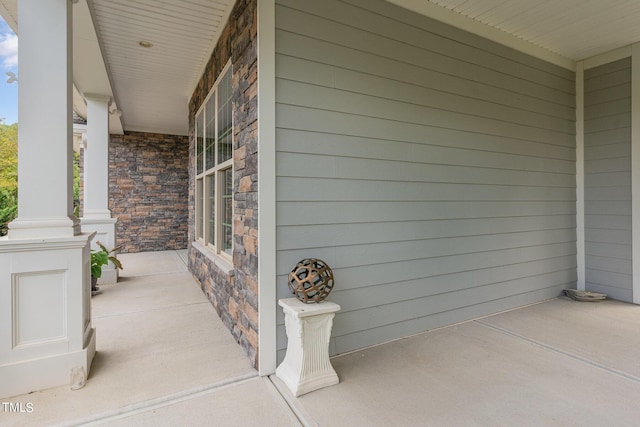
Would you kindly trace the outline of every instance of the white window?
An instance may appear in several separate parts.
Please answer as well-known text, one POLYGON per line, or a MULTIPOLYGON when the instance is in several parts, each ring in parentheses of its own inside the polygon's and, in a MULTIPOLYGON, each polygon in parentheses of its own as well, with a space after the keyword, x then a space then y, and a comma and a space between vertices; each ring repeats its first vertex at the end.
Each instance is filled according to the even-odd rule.
POLYGON ((233 242, 233 160, 232 156, 233 142, 231 65, 227 64, 196 116, 195 130, 196 138, 196 240, 219 254, 231 259, 233 242))

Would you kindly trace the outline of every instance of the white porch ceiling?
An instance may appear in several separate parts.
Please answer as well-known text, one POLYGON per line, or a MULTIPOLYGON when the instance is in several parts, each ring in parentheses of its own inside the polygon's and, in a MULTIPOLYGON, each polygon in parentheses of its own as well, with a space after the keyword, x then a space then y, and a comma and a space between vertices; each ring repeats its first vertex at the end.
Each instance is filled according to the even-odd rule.
MULTIPOLYGON (((81 0, 74 7, 74 19, 84 21, 75 23, 74 81, 79 95, 73 100, 78 109, 82 110, 80 94, 109 91, 122 115, 117 121, 120 129, 185 135, 188 131, 188 102, 224 26, 235 0, 81 0), (144 48, 139 45, 140 40, 153 44, 152 48, 144 48)), ((640 2, 636 0, 386 0, 393 3, 503 43, 569 68, 577 61, 640 41, 640 2)), ((17 0, 0 0, 0 12, 12 28, 17 31, 17 0)))
POLYGON ((141 131, 186 135, 188 131, 188 102, 209 58, 234 2, 230 0, 88 0, 117 102, 126 130, 141 131), (148 42, 153 46, 146 48, 141 46, 139 42, 148 42))
POLYGON ((584 59, 627 45, 640 41, 640 2, 636 0, 422 0, 438 5, 455 13, 493 28, 542 48, 576 61, 584 59))

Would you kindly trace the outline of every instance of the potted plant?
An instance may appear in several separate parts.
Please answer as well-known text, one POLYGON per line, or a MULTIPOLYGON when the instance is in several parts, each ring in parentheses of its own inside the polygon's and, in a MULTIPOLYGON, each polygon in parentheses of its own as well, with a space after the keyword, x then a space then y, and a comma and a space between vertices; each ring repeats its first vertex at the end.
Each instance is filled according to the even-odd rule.
POLYGON ((114 248, 109 250, 101 243, 98 241, 95 243, 99 246, 100 250, 91 250, 91 286, 92 296, 100 293, 99 288, 97 285, 97 281, 102 275, 102 267, 111 261, 117 269, 123 269, 123 266, 116 256, 116 251, 120 248, 114 248))

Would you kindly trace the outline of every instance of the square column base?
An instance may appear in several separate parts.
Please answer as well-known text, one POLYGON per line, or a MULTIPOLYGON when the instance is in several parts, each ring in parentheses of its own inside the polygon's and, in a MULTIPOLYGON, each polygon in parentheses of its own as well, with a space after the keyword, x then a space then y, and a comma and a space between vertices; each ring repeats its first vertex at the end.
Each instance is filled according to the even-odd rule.
POLYGON ((90 251, 89 242, 94 234, 83 234, 79 236, 36 239, 0 238, 0 398, 13 396, 56 386, 69 385, 71 369, 77 367, 83 368, 88 375, 95 352, 96 336, 91 320, 90 265, 90 251))
POLYGON ((6 365, 0 365, 0 378, 4 378, 0 385, 0 398, 6 398, 41 390, 70 384, 71 370, 77 367, 82 367, 88 376, 96 350, 96 335, 95 328, 91 328, 88 332, 88 336, 84 348, 78 351, 56 354, 33 360, 28 360, 6 365))
POLYGON ((340 306, 334 303, 326 301, 316 304, 306 304, 294 298, 278 300, 285 314, 285 323, 288 339, 288 344, 285 358, 276 370, 276 374, 287 386, 296 397, 312 391, 339 383, 339 379, 330 362, 329 355, 329 343, 333 319, 340 306))

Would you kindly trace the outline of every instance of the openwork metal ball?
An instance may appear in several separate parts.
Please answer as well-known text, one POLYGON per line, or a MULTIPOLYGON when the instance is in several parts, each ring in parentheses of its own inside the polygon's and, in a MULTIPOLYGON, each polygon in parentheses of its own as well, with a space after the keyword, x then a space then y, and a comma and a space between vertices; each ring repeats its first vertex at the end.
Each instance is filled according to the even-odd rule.
POLYGON ((323 261, 318 259, 304 259, 296 264, 292 271, 289 273, 288 282, 289 287, 297 299, 305 303, 319 303, 327 297, 333 288, 334 280, 332 269, 323 261))

